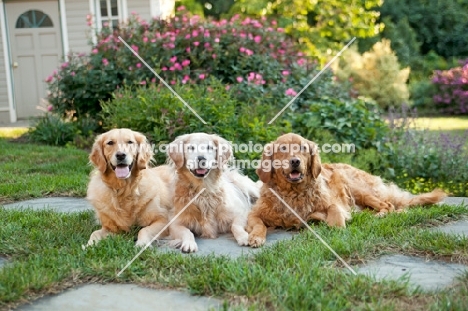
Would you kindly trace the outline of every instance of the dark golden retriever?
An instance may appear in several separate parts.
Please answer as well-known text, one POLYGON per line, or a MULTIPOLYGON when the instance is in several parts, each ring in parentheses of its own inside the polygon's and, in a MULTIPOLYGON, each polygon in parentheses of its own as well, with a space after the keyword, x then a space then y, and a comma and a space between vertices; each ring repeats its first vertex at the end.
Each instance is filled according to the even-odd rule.
POLYGON ((271 190, 277 193, 304 221, 317 220, 324 221, 331 226, 345 227, 345 221, 350 218, 351 206, 357 206, 361 208, 370 207, 377 211, 379 216, 389 212, 400 211, 410 206, 433 204, 442 200, 447 196, 443 190, 437 189, 431 192, 414 196, 392 184, 385 184, 381 178, 370 174, 346 164, 326 164, 322 165, 316 144, 303 138, 298 135, 290 133, 282 136, 266 146, 262 159, 262 165, 256 172, 264 184, 261 190, 260 197, 249 214, 247 229, 249 233, 249 246, 258 247, 265 243, 267 227, 281 227, 288 228, 301 226, 301 222, 271 190))
MULTIPOLYGON (((92 203, 102 227, 91 234, 88 245, 91 245, 111 234, 123 231, 129 231, 131 226, 136 225, 143 227, 138 234, 137 246, 144 246, 152 240, 168 222, 172 212, 172 198, 173 192, 170 188, 174 175, 168 165, 154 168, 148 167, 153 155, 151 147, 147 144, 146 136, 128 129, 114 129, 96 137, 89 159, 96 169, 91 174, 87 192, 87 199, 92 203)), ((168 230, 163 233, 167 234, 168 230)))

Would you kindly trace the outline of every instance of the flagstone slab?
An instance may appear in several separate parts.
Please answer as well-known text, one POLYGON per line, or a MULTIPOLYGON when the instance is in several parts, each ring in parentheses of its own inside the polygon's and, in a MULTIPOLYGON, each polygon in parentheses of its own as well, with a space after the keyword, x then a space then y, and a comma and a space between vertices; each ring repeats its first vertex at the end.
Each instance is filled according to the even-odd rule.
POLYGON ((222 301, 213 298, 197 296, 193 296, 187 293, 173 290, 158 290, 146 288, 131 284, 88 284, 67 290, 60 294, 41 298, 27 305, 20 306, 17 310, 30 311, 45 311, 56 310, 79 311, 86 310, 101 311, 156 310, 173 311, 204 310, 217 310, 222 308, 222 301))
POLYGON ((463 221, 458 221, 434 228, 432 230, 462 237, 468 237, 468 221, 466 220, 461 220, 463 221))
POLYGON ((422 258, 402 255, 391 255, 384 256, 379 259, 358 268, 359 273, 368 275, 374 277, 378 280, 405 280, 407 277, 409 283, 413 288, 418 286, 422 289, 428 291, 433 291, 442 289, 454 283, 457 277, 463 275, 464 271, 468 271, 468 267, 460 264, 456 264, 434 261, 429 261, 422 258))
MULTIPOLYGON (((198 252, 188 254, 186 255, 201 256, 213 255, 220 256, 226 256, 231 258, 235 258, 246 255, 257 253, 263 248, 253 248, 246 246, 241 247, 237 243, 233 235, 229 233, 220 235, 217 239, 209 239, 195 238, 198 246, 198 252)), ((268 228, 267 239, 264 247, 267 247, 281 240, 286 240, 291 239, 299 232, 268 228)), ((159 241, 159 249, 168 252, 172 251, 181 252, 167 245, 171 242, 168 240, 159 241)))
POLYGON ((65 197, 48 197, 46 198, 41 198, 22 201, 4 205, 5 208, 18 209, 31 208, 35 210, 47 209, 51 209, 58 212, 70 213, 71 212, 79 212, 86 211, 92 209, 92 205, 84 198, 65 197))
POLYGON ((439 203, 440 204, 457 205, 468 205, 468 198, 464 197, 446 197, 443 202, 439 203))
POLYGON ((2 268, 7 262, 8 261, 4 258, 0 257, 0 268, 2 268))

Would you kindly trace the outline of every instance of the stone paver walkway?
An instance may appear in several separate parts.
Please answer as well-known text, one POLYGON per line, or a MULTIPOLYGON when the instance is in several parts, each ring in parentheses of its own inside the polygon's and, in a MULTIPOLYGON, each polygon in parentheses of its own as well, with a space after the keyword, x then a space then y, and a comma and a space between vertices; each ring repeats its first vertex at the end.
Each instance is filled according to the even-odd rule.
POLYGON ((465 271, 468 271, 468 267, 460 264, 453 264, 435 261, 427 261, 422 258, 402 255, 381 256, 377 261, 371 262, 366 265, 359 268, 357 272, 375 277, 377 280, 388 279, 397 280, 405 277, 409 277, 409 284, 414 287, 419 286, 424 290, 434 291, 448 286, 453 283, 455 278, 460 275, 465 271))
POLYGON ((45 297, 35 301, 31 304, 22 306, 17 310, 28 311, 47 311, 56 310, 79 311, 87 310, 100 311, 159 310, 170 311, 170 310, 179 311, 221 309, 222 301, 212 298, 193 296, 185 292, 162 290, 155 290, 131 284, 89 284, 64 291, 59 295, 45 297))
POLYGON ((463 221, 459 221, 447 224, 443 226, 432 229, 432 231, 436 231, 445 233, 460 237, 468 237, 468 221, 466 220, 461 220, 463 221))
POLYGON ((34 210, 45 209, 49 208, 54 210, 58 212, 77 212, 89 210, 93 209, 92 205, 84 198, 57 197, 50 197, 46 198, 33 199, 4 205, 5 208, 33 208, 34 210))

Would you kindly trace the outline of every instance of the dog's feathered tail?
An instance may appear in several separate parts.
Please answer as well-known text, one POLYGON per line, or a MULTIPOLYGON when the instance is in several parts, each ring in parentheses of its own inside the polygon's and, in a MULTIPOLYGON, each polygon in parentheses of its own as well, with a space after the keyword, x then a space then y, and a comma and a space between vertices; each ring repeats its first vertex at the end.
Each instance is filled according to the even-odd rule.
POLYGON ((400 189, 394 185, 389 186, 390 194, 389 201, 394 205, 397 210, 407 208, 405 207, 423 206, 435 204, 442 201, 443 199, 447 197, 447 193, 441 189, 434 189, 432 192, 415 195, 414 196, 407 192, 400 189))

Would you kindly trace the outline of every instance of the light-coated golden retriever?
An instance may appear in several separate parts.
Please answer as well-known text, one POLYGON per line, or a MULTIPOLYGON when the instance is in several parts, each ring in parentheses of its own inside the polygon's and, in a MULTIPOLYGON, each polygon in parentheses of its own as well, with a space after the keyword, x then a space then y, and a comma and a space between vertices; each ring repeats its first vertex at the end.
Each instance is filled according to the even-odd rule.
POLYGON ((260 197, 253 207, 248 217, 249 245, 253 247, 258 247, 264 244, 266 240, 267 227, 280 227, 289 228, 302 226, 301 222, 271 190, 277 193, 304 221, 317 220, 324 221, 331 226, 345 227, 345 220, 350 219, 351 207, 356 205, 361 208, 370 207, 377 211, 379 216, 389 212, 400 211, 410 206, 433 204, 442 200, 447 196, 443 190, 437 189, 431 192, 414 196, 392 184, 385 184, 381 178, 370 174, 346 164, 322 164, 318 152, 318 145, 298 135, 290 133, 282 136, 265 147, 260 167, 256 172, 264 184, 261 189, 260 197))
POLYGON ((129 129, 114 129, 98 136, 95 141, 89 159, 95 168, 91 174, 87 192, 87 198, 93 206, 102 228, 93 232, 90 237, 88 245, 92 245, 110 234, 118 233, 123 231, 128 232, 133 225, 144 227, 139 231, 136 246, 143 246, 150 242, 167 224, 172 214, 172 198, 170 186, 173 177, 171 168, 166 165, 153 168, 149 167, 153 154, 145 136, 129 129))
POLYGON ((170 230, 173 240, 172 244, 187 253, 196 252, 198 248, 193 234, 206 238, 216 238, 219 233, 225 233, 231 231, 239 245, 248 245, 248 234, 245 230, 248 212, 250 211, 252 202, 258 198, 259 194, 258 186, 247 177, 242 175, 236 170, 228 168, 224 165, 230 158, 232 154, 232 147, 228 142, 219 136, 202 133, 194 133, 178 137, 169 147, 168 152, 169 160, 177 173, 174 196, 174 214, 177 214, 187 207, 171 225, 170 230), (199 196, 190 204, 186 205, 199 194, 199 196))

